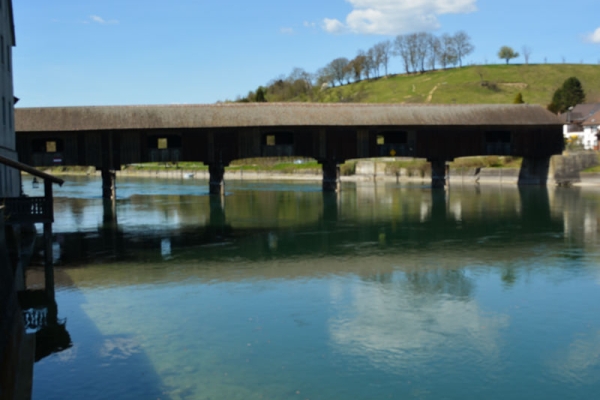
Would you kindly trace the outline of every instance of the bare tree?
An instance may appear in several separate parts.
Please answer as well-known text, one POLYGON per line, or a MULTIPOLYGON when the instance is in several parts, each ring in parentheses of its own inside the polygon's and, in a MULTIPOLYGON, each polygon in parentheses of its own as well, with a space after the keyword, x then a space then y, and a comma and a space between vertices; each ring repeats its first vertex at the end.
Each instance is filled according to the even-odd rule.
POLYGON ((416 34, 416 42, 415 55, 416 59, 420 72, 425 72, 425 63, 428 52, 429 38, 431 34, 423 32, 416 34))
POLYGON ((330 64, 328 64, 328 65, 319 69, 315 74, 315 78, 316 84, 322 88, 325 85, 330 85, 335 86, 335 82, 332 71, 331 72, 330 64))
POLYGON ((454 46, 455 50, 457 59, 460 67, 462 67, 462 59, 474 51, 474 47, 471 43, 471 39, 467 33, 463 31, 459 31, 453 36, 454 46))
POLYGON ((339 57, 330 62, 329 66, 329 70, 330 70, 334 80, 338 81, 341 86, 345 80, 348 73, 348 69, 347 68, 349 61, 346 57, 339 57))
POLYGON ((370 74, 374 75, 373 76, 373 77, 377 77, 378 73, 379 65, 378 66, 377 55, 375 50, 372 46, 366 53, 366 67, 370 74))
POLYGON ((441 42, 439 38, 432 34, 429 34, 427 40, 427 65, 430 70, 435 70, 438 60, 438 55, 440 54, 441 42))
POLYGON ((413 72, 417 72, 419 68, 418 50, 419 46, 419 38, 417 33, 415 33, 406 35, 406 42, 409 62, 413 72))
POLYGON ((532 51, 531 47, 524 45, 523 47, 522 45, 522 50, 523 56, 525 60, 525 64, 528 65, 529 63, 529 61, 532 51))
POLYGON ((380 75, 380 68, 383 62, 383 54, 384 50, 379 42, 372 47, 369 51, 372 51, 372 56, 375 66, 374 73, 378 78, 380 75))
POLYGON ((394 54, 401 57, 405 70, 406 74, 410 74, 410 60, 407 41, 407 35, 398 35, 394 41, 394 54))
POLYGON ((378 43, 374 46, 374 50, 376 55, 376 61, 378 61, 378 68, 383 65, 386 77, 388 74, 388 68, 389 62, 392 52, 393 47, 391 41, 388 40, 378 43))
POLYGON ((360 81, 364 72, 365 72, 366 58, 363 51, 359 51, 358 55, 354 59, 350 61, 349 66, 351 68, 352 72, 355 82, 360 81))
POLYGON ((443 69, 446 69, 448 65, 455 65, 457 61, 457 58, 454 38, 448 34, 444 34, 440 40, 440 51, 438 57, 440 63, 443 69))

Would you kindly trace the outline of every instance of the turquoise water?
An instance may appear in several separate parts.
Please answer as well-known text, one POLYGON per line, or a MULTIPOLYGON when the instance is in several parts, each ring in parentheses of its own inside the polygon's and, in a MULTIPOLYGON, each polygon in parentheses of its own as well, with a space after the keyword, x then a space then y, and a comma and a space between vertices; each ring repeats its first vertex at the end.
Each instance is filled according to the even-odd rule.
MULTIPOLYGON (((34 369, 34 399, 463 399, 595 399, 600 390, 600 256, 599 245, 600 191, 589 189, 520 189, 510 186, 452 186, 449 191, 433 192, 427 187, 386 184, 345 185, 340 195, 322 195, 319 183, 228 183, 224 200, 208 198, 206 182, 129 180, 119 181, 115 214, 100 198, 100 181, 81 177, 56 190, 54 230, 58 311, 72 337, 73 347, 40 360, 34 369)), ((27 274, 30 287, 42 281, 38 267, 27 274)))

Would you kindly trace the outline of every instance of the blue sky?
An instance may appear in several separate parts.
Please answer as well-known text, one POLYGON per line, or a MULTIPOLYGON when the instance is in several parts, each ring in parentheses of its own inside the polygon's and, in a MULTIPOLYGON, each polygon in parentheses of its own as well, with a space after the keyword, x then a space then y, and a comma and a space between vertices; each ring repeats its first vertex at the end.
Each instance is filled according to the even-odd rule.
MULTIPOLYGON (((519 51, 525 45, 532 49, 530 63, 581 63, 600 64, 600 6, 597 0, 573 0, 566 2, 543 0, 259 0, 252 1, 228 0, 213 1, 199 0, 142 1, 132 0, 13 0, 17 45, 13 50, 14 80, 15 95, 20 98, 19 107, 86 105, 213 103, 220 100, 232 100, 298 67, 312 73, 338 57, 353 58, 357 52, 400 34, 425 31, 439 35, 464 30, 470 35, 476 50, 467 57, 465 64, 501 63, 496 54, 501 46, 508 45, 519 51)), ((390 73, 401 72, 400 59, 394 58, 390 65, 390 73)))

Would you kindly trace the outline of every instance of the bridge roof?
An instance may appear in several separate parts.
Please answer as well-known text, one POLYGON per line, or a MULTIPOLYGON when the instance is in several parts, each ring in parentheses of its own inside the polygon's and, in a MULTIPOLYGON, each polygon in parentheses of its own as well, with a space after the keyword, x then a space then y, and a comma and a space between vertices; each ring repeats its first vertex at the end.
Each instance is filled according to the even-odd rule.
POLYGON ((220 128, 306 126, 417 126, 516 125, 561 125, 559 118, 539 105, 432 105, 332 103, 228 103, 208 105, 163 105, 20 108, 15 109, 15 123, 17 132, 114 130, 123 129, 204 128, 220 128))

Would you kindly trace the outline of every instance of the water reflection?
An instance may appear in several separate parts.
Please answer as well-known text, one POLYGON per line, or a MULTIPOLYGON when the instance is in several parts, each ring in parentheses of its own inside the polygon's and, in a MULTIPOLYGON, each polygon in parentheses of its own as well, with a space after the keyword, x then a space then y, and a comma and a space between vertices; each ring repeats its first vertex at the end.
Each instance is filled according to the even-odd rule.
POLYGON ((63 351, 71 347, 72 343, 70 335, 66 327, 66 320, 60 320, 58 317, 58 307, 55 299, 48 296, 45 290, 29 290, 19 292, 19 302, 23 312, 23 316, 27 333, 35 333, 35 362, 39 361, 43 358, 55 353, 63 351))
MULTIPOLYGON (((598 229, 599 193, 573 189, 539 189, 493 186, 452 186, 448 192, 396 185, 345 185, 340 194, 322 193, 319 185, 281 186, 274 184, 230 184, 224 198, 195 193, 194 185, 170 192, 144 180, 120 189, 113 216, 105 219, 106 208, 101 199, 83 197, 87 181, 61 187, 56 200, 55 242, 60 248, 56 278, 58 292, 68 306, 70 326, 78 335, 74 347, 60 354, 67 369, 88 361, 87 379, 105 366, 125 382, 138 380, 135 370, 151 375, 154 385, 148 392, 123 386, 126 393, 163 393, 172 398, 287 398, 301 395, 307 398, 528 398, 531 392, 542 398, 588 398, 600 382, 597 358, 599 323, 593 304, 600 303, 598 229)), ((100 374, 93 385, 102 387, 100 374)))
POLYGON ((334 300, 341 305, 329 323, 332 339, 340 352, 365 357, 378 367, 395 374, 403 375, 421 369, 429 370, 442 357, 451 357, 461 353, 461 363, 489 368, 497 363, 499 354, 499 331, 509 325, 508 315, 485 313, 471 296, 475 283, 461 271, 427 269, 389 275, 383 282, 379 279, 371 285, 358 284, 343 288, 334 288, 334 300))
POLYGON ((395 253, 400 248, 408 249, 408 259, 412 250, 430 251, 440 246, 457 257, 484 256, 497 250, 498 256, 510 259, 522 255, 520 250, 531 246, 531 240, 540 241, 539 234, 546 245, 559 244, 567 225, 563 216, 551 213, 548 192, 544 190, 490 187, 477 189, 470 187, 453 189, 449 192, 393 186, 384 186, 368 196, 365 190, 348 188, 340 194, 308 191, 291 192, 279 191, 240 191, 225 197, 171 195, 133 196, 117 201, 116 209, 109 211, 111 218, 106 218, 106 204, 99 199, 60 197, 56 199, 57 220, 55 230, 60 248, 54 253, 61 254, 60 265, 80 265, 93 261, 111 262, 160 259, 180 263, 186 260, 226 259, 231 253, 226 250, 235 248, 235 256, 246 259, 261 259, 273 257, 328 257, 357 249, 380 253, 395 253), (511 246, 512 252, 502 251, 506 245, 511 246), (119 218, 112 218, 115 210, 119 218))

